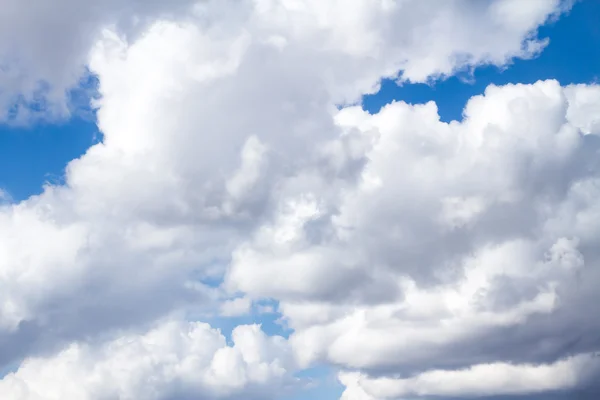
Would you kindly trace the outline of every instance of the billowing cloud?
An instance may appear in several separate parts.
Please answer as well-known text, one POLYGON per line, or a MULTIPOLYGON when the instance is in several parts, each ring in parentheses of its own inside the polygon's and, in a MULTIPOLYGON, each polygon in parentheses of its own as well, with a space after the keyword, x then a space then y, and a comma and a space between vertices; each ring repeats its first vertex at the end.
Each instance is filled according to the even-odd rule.
POLYGON ((203 323, 189 323, 174 320, 162 322, 149 331, 139 335, 126 335, 114 340, 94 346, 86 343, 74 343, 55 355, 47 358, 37 357, 26 360, 17 371, 6 376, 0 382, 0 393, 6 398, 13 400, 112 399, 132 400, 137 399, 274 399, 295 384, 292 375, 294 364, 293 356, 286 341, 281 337, 267 337, 257 325, 239 326, 232 333, 233 345, 227 345, 225 337, 218 331, 203 323))
MULTIPOLYGON (((12 21, 44 20, 12 47, 0 41, 0 54, 10 62, 1 71, 20 71, 14 87, 5 86, 0 103, 13 104, 15 92, 27 99, 39 94, 38 82, 48 86, 44 101, 64 109, 65 90, 74 86, 84 67, 98 77, 100 98, 93 102, 104 139, 68 165, 64 186, 47 186, 42 194, 17 204, 0 204, 0 364, 25 359, 17 372, 0 381, 19 400, 65 398, 102 399, 107 397, 169 399, 184 396, 227 398, 275 395, 268 387, 281 385, 296 363, 274 368, 280 356, 239 349, 246 334, 293 352, 303 366, 322 361, 347 370, 345 383, 378 396, 380 382, 391 382, 390 396, 445 395, 443 387, 421 388, 436 374, 469 380, 468 370, 487 372, 491 365, 506 371, 563 368, 596 349, 598 321, 580 309, 596 299, 598 226, 597 108, 600 90, 594 84, 564 87, 553 81, 488 88, 485 94, 469 100, 463 122, 441 123, 435 105, 390 104, 375 116, 349 104, 374 91, 384 76, 419 83, 485 64, 504 65, 514 59, 532 57, 544 48, 545 40, 536 37, 536 28, 566 8, 560 1, 435 2, 378 0, 326 1, 212 1, 195 2, 107 2, 100 5, 71 4, 83 13, 76 23, 57 12, 30 11, 11 2, 12 21), (183 310, 190 315, 241 315, 264 299, 274 300, 293 332, 289 345, 246 326, 235 331, 233 348, 206 325, 179 323, 152 329, 156 320, 183 310), (37 49, 50 39, 60 51, 49 55, 37 49), (237 379, 212 381, 216 369, 237 379), (57 25, 56 37, 45 36, 43 28, 57 25), (126 360, 122 377, 111 369, 126 360), (48 373, 61 365, 55 384, 48 373)), ((459 385, 451 394, 476 395, 480 386, 459 385)), ((478 392, 490 394, 498 380, 478 392)), ((575 368, 573 385, 581 383, 575 368)))
POLYGON ((449 397, 474 397, 540 393, 572 389, 595 378, 600 371, 600 358, 591 354, 582 354, 547 365, 517 365, 500 363, 475 365, 467 369, 454 371, 442 370, 429 371, 409 378, 400 379, 382 378, 373 379, 350 373, 342 373, 339 380, 347 386, 341 400, 392 399, 436 396, 449 397))
POLYGON ((174 0, 167 3, 154 0, 109 0, 100 2, 71 0, 61 0, 27 5, 18 0, 5 0, 2 5, 0 19, 0 122, 8 119, 22 122, 39 117, 63 117, 69 114, 69 100, 67 91, 77 87, 84 74, 90 49, 104 27, 112 26, 128 37, 135 38, 158 17, 181 17, 194 2, 186 0, 174 0))
MULTIPOLYGON (((30 6, 18 0, 6 0, 0 18, 0 120, 24 121, 41 116, 63 116, 69 113, 68 91, 78 85, 88 63, 90 48, 101 36, 104 29, 109 28, 129 42, 135 42, 158 19, 189 21, 224 32, 252 27, 253 33, 259 33, 262 40, 280 49, 293 42, 326 58, 308 60, 322 73, 338 83, 347 96, 356 96, 355 86, 369 91, 379 75, 395 75, 401 68, 404 79, 423 81, 432 76, 450 74, 456 69, 487 63, 502 65, 514 57, 530 57, 543 48, 545 42, 535 38, 535 29, 551 16, 561 12, 566 7, 558 0, 532 0, 525 6, 515 0, 504 0, 477 6, 465 0, 444 3, 419 1, 401 2, 390 0, 315 1, 229 0, 222 1, 208 0, 145 1, 135 0, 120 1, 108 0, 103 2, 62 0, 30 6), (340 70, 331 69, 332 56, 345 68, 340 70), (342 64, 349 60, 341 54, 353 57, 353 63, 342 64), (365 76, 366 68, 371 70, 372 76, 365 76)), ((287 60, 292 63, 307 54, 296 52, 287 60)))
MULTIPOLYGON (((599 277, 599 229, 595 220, 600 172, 597 158, 600 142, 579 116, 579 107, 592 107, 580 99, 600 90, 597 86, 574 86, 563 88, 554 80, 528 85, 490 86, 484 95, 470 99, 462 122, 440 123, 434 103, 422 105, 392 104, 373 116, 358 108, 346 108, 337 115, 337 124, 357 143, 371 143, 362 147, 365 163, 355 184, 303 186, 300 192, 292 180, 281 194, 279 211, 270 222, 259 228, 252 239, 236 248, 227 279, 228 287, 257 296, 279 299, 281 311, 295 331, 292 340, 305 362, 327 361, 349 369, 359 369, 375 376, 408 376, 434 369, 462 369, 481 364, 504 363, 552 364, 572 355, 598 350, 597 330, 600 320, 588 312, 585 305, 599 301, 595 287, 599 277)), ((459 384, 454 395, 461 395, 459 384)), ((311 178, 319 183, 320 175, 311 178)))

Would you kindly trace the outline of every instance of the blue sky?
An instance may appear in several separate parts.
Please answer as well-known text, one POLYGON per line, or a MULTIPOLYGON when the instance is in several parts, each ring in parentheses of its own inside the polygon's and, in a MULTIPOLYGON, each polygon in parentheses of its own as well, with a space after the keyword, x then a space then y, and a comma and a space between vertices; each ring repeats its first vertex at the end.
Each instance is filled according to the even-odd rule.
POLYGON ((64 169, 69 161, 80 156, 93 144, 97 141, 98 131, 95 122, 76 118, 68 121, 51 124, 43 124, 24 127, 0 126, 0 159, 1 169, 0 178, 1 186, 10 196, 15 201, 19 201, 41 192, 44 183, 61 183, 64 179, 64 169))
MULTIPOLYGON (((392 80, 384 80, 378 93, 362 97, 362 108, 373 114, 377 113, 382 107, 394 101, 403 101, 413 105, 433 101, 437 104, 441 120, 445 122, 462 119, 462 111, 469 98, 483 93, 487 85, 504 85, 510 83, 531 84, 539 80, 556 79, 562 86, 579 83, 597 83, 600 79, 600 0, 578 1, 569 13, 541 27, 538 32, 540 37, 549 39, 549 44, 536 58, 523 60, 517 59, 505 67, 485 66, 426 84, 405 83, 400 85, 392 80)), ((9 201, 16 203, 42 193, 44 184, 49 183, 55 185, 63 183, 65 168, 69 161, 83 156, 88 148, 102 140, 103 134, 97 129, 94 112, 87 105, 93 96, 98 95, 93 90, 95 82, 92 78, 69 96, 76 100, 71 118, 57 120, 35 121, 28 125, 0 124, 0 189, 8 195, 9 201)), ((320 364, 294 374, 299 377, 316 379, 316 385, 291 396, 284 400, 299 400, 308 398, 316 400, 329 400, 338 399, 344 389, 335 378, 336 368, 324 364, 320 364)), ((212 326, 221 330, 230 342, 232 330, 238 325, 259 323, 267 335, 281 335, 288 338, 292 331, 282 329, 278 321, 280 315, 275 313, 259 315, 254 314, 231 318, 215 317, 207 321, 212 326)), ((9 371, 17 370, 18 362, 13 361, 8 366, 0 364, 0 379, 9 371)), ((541 396, 548 399, 564 400, 561 393, 541 396)), ((522 399, 537 400, 529 395, 522 399)), ((580 395, 583 400, 588 398, 586 393, 580 395)), ((518 396, 505 399, 521 400, 518 396)), ((209 285, 214 288, 221 282, 209 285)), ((493 399, 504 400, 505 396, 493 399)))

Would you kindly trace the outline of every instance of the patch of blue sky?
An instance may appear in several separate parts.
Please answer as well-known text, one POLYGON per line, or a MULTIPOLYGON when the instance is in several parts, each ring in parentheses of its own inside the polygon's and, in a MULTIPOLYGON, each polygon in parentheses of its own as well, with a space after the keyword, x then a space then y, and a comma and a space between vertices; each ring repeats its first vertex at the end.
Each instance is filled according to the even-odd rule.
POLYGON ((88 148, 99 140, 96 126, 94 122, 78 118, 74 118, 67 122, 55 125, 49 124, 38 125, 34 127, 12 127, 0 124, 0 188, 7 193, 11 200, 17 202, 42 192, 43 185, 47 183, 54 184, 64 184, 64 171, 68 162, 83 155, 88 148))
POLYGON ((294 394, 284 398, 281 400, 304 400, 308 399, 315 400, 328 400, 339 399, 345 387, 337 380, 337 372, 333 367, 319 365, 299 372, 295 376, 301 379, 303 383, 302 389, 298 390, 294 394))
MULTIPOLYGON (((67 120, 50 120, 38 119, 28 124, 24 124, 20 121, 12 120, 0 125, 0 188, 12 202, 16 202, 26 199, 33 195, 41 193, 45 184, 63 184, 65 168, 70 161, 83 155, 89 147, 101 140, 101 135, 96 127, 94 111, 90 108, 90 101, 96 94, 97 80, 92 76, 87 76, 78 88, 69 93, 71 117, 67 120)), ((33 113, 42 113, 45 106, 42 102, 35 102, 27 105, 33 113)))
POLYGON ((16 361, 12 363, 0 368, 0 379, 1 379, 10 374, 16 372, 21 364, 21 361, 16 361))

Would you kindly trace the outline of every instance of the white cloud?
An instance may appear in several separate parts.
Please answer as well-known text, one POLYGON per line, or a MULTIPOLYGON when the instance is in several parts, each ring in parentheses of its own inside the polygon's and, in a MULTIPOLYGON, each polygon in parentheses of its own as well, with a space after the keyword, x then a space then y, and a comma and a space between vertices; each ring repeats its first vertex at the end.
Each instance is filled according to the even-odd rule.
POLYGON ((294 368, 294 361, 286 341, 281 337, 267 337, 257 325, 237 326, 232 334, 233 345, 227 345, 225 337, 218 331, 203 323, 193 323, 171 320, 162 323, 142 335, 128 334, 117 339, 101 344, 74 343, 54 356, 30 358, 25 360, 16 372, 9 374, 0 380, 0 392, 4 398, 15 400, 51 400, 76 399, 85 400, 115 398, 125 400, 144 399, 153 400, 179 398, 210 399, 257 399, 276 398, 295 382, 291 375, 294 368))
POLYGON ((104 27, 115 26, 122 34, 134 39, 151 23, 158 17, 180 17, 194 2, 186 0, 176 0, 165 3, 160 1, 120 0, 95 1, 64 0, 26 4, 18 0, 5 0, 2 5, 3 11, 0 16, 0 115, 0 121, 10 118, 21 122, 41 116, 61 117, 69 113, 69 104, 65 91, 77 86, 85 70, 90 49, 104 27), (7 109, 15 105, 19 106, 16 115, 11 116, 7 109))
POLYGON ((600 88, 596 85, 586 85, 583 84, 570 86, 567 90, 567 94, 570 105, 568 119, 581 129, 584 134, 600 134, 600 118, 595 111, 598 103, 600 102, 600 88))
POLYGON ((542 393, 550 391, 571 389, 598 373, 600 368, 600 358, 591 354, 583 354, 550 364, 542 365, 517 365, 501 363, 475 365, 467 369, 452 371, 440 370, 430 371, 408 378, 401 379, 385 378, 370 378, 354 373, 341 373, 339 379, 347 387, 341 398, 341 400, 398 399, 435 396, 450 397, 474 397, 542 393))
POLYGON ((599 259, 596 198, 600 170, 595 160, 599 144, 596 137, 585 133, 585 124, 569 118, 579 114, 579 104, 570 100, 578 88, 588 91, 588 86, 562 88, 556 81, 488 88, 485 95, 472 98, 466 108, 464 122, 440 123, 434 104, 412 106, 402 103, 391 104, 373 116, 356 107, 341 110, 336 121, 349 134, 358 131, 373 144, 364 151, 366 162, 355 185, 325 185, 320 176, 313 176, 314 185, 298 187, 292 179, 281 193, 280 208, 273 220, 256 231, 254 238, 236 249, 227 279, 228 287, 258 297, 275 297, 294 332, 291 340, 303 362, 327 361, 345 368, 360 368, 367 374, 412 374, 434 368, 460 369, 479 364, 501 362, 538 363, 598 349, 593 333, 600 323, 581 306, 598 301, 594 287, 598 277, 599 259))
MULTIPOLYGON (((230 249, 269 214, 282 181, 317 162, 333 174, 351 174, 362 165, 361 152, 370 145, 347 136, 337 147, 337 161, 329 161, 333 153, 319 154, 327 143, 336 143, 339 131, 332 118, 333 104, 343 99, 353 99, 374 87, 381 76, 393 73, 402 67, 394 57, 404 57, 405 52, 388 46, 423 49, 412 33, 411 26, 433 26, 440 16, 424 13, 419 2, 394 5, 384 1, 368 7, 363 0, 346 3, 301 2, 297 3, 246 2, 231 12, 232 2, 200 2, 183 23, 160 21, 129 42, 107 29, 91 51, 89 67, 99 76, 101 99, 98 103, 98 123, 105 140, 68 165, 65 187, 49 187, 43 195, 3 209, 5 233, 18 242, 6 248, 3 290, 6 325, 16 327, 20 322, 37 320, 49 304, 65 301, 75 309, 79 303, 68 300, 99 291, 98 297, 114 292, 142 303, 161 284, 165 289, 160 291, 176 303, 182 300, 177 288, 193 268, 200 277, 222 267, 230 249), (60 243, 47 247, 30 242, 29 228, 60 239, 60 243), (404 15, 413 15, 405 30, 398 32, 385 28, 404 15), (136 296, 129 296, 128 276, 140 276, 141 272, 149 278, 134 282, 136 296), (273 35, 286 38, 286 47, 272 47, 267 42, 273 35), (371 38, 368 44, 353 48, 357 37, 371 38), (36 271, 32 280, 18 278, 22 271, 36 271), (38 248, 36 259, 28 256, 32 248, 38 248), (380 44, 374 49, 371 40, 380 44)), ((515 55, 522 41, 543 18, 539 17, 507 36, 501 59, 515 55)), ((469 18, 472 24, 455 22, 465 29, 483 30, 479 22, 496 12, 479 6, 468 13, 481 13, 480 18, 469 18)), ((459 2, 456 9, 435 9, 449 18, 462 18, 467 5, 459 2)), ((443 55, 429 75, 444 71, 447 56, 443 55)), ((553 11, 545 2, 538 15, 545 15, 553 11)), ((93 297, 93 307, 102 307, 105 301, 93 297)), ((457 45, 469 47, 470 43, 456 40, 457 45)), ((312 185, 299 179, 293 185, 312 185)), ((449 32, 433 30, 443 38, 449 32)), ((30 40, 40 39, 36 30, 30 40)), ((26 12, 14 4, 15 12, 26 12)), ((26 42, 18 48, 28 50, 26 42)))
MULTIPOLYGON (((535 29, 564 8, 559 0, 543 0, 529 1, 526 7, 514 0, 499 0, 492 4, 475 5, 465 0, 441 4, 429 1, 400 2, 391 0, 318 1, 314 0, 290 1, 257 0, 231 1, 204 1, 180 0, 167 2, 130 0, 124 1, 109 0, 101 2, 62 0, 31 7, 18 0, 9 0, 4 2, 0 25, 0 83, 3 89, 0 96, 0 120, 15 119, 22 121, 45 114, 60 116, 68 113, 69 104, 65 92, 77 85, 87 63, 90 49, 99 38, 103 29, 110 27, 134 43, 157 18, 193 21, 221 32, 249 29, 258 41, 274 44, 284 52, 288 52, 298 44, 320 52, 321 60, 310 58, 312 65, 331 78, 329 84, 335 84, 342 99, 353 99, 362 92, 371 90, 380 76, 394 75, 401 69, 405 80, 423 81, 432 76, 452 74, 456 69, 487 63, 502 65, 514 57, 531 57, 544 46, 544 40, 535 40, 535 29), (336 71, 327 55, 334 56, 345 68, 336 71), (16 115, 9 114, 8 107, 19 105, 16 115), (349 56, 353 63, 344 62, 349 56)), ((217 61, 210 68, 228 68, 217 61)), ((296 57, 304 58, 308 55, 294 51, 296 57)))
MULTIPOLYGON (((226 397, 256 380, 249 370, 262 360, 240 335, 233 350, 222 345, 209 356, 216 384, 182 370, 192 357, 169 348, 197 351, 193 340, 167 330, 166 352, 155 356, 146 343, 156 332, 98 345, 80 343, 83 337, 119 337, 121 328, 144 327, 175 310, 195 311, 210 307, 232 316, 242 313, 256 299, 273 298, 295 332, 291 342, 305 365, 317 359, 370 374, 419 373, 429 368, 459 369, 492 362, 527 362, 560 357, 571 342, 578 353, 597 347, 591 335, 599 321, 575 310, 595 298, 598 229, 596 141, 595 86, 561 88, 555 81, 491 88, 468 103, 463 123, 441 124, 434 103, 416 106, 396 103, 371 116, 355 106, 338 112, 334 105, 358 100, 363 93, 374 91, 381 77, 398 76, 416 83, 486 63, 504 65, 515 57, 531 57, 545 44, 534 37, 536 28, 560 9, 559 1, 532 1, 524 8, 514 1, 472 2, 375 1, 208 1, 164 10, 162 2, 109 2, 96 9, 84 3, 70 4, 83 12, 76 24, 56 10, 30 10, 10 2, 16 21, 44 20, 42 27, 60 25, 57 36, 48 36, 60 51, 51 55, 38 51, 47 36, 36 27, 17 41, 15 65, 23 79, 8 91, 29 96, 40 78, 53 86, 49 101, 62 108, 64 89, 73 85, 83 64, 99 77, 101 98, 95 104, 104 140, 68 166, 65 186, 48 186, 42 195, 0 208, 0 363, 26 358, 18 373, 2 382, 13 390, 31 390, 96 399, 106 387, 120 395, 162 399, 171 393, 173 380, 226 397), (223 276, 237 300, 216 304, 222 293, 198 282, 223 276), (123 358, 129 362, 123 376, 93 369, 123 358), (98 381, 81 380, 81 386, 60 385, 84 373, 99 373, 98 381), (61 365, 58 384, 52 382, 53 365, 61 365), (138 386, 140 379, 150 379, 156 385, 138 386), (127 23, 141 16, 139 27, 127 23)), ((0 42, 0 54, 13 57, 4 42, 0 42)), ((265 386, 278 374, 267 368, 265 386)))
POLYGON ((244 297, 240 297, 242 298, 238 298, 226 301, 221 305, 221 315, 228 317, 232 317, 245 315, 249 313, 251 309, 252 303, 251 299, 244 297))

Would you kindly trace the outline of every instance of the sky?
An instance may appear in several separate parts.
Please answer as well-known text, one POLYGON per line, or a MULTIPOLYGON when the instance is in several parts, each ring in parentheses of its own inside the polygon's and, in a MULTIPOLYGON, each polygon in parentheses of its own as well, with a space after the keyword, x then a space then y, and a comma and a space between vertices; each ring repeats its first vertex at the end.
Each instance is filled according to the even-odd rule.
POLYGON ((600 137, 600 2, 593 0, 452 0, 292 0, 58 1, 27 6, 16 0, 7 0, 0 14, 0 398, 11 400, 242 400, 465 400, 592 400, 600 396, 600 316, 592 310, 600 298, 600 137))

